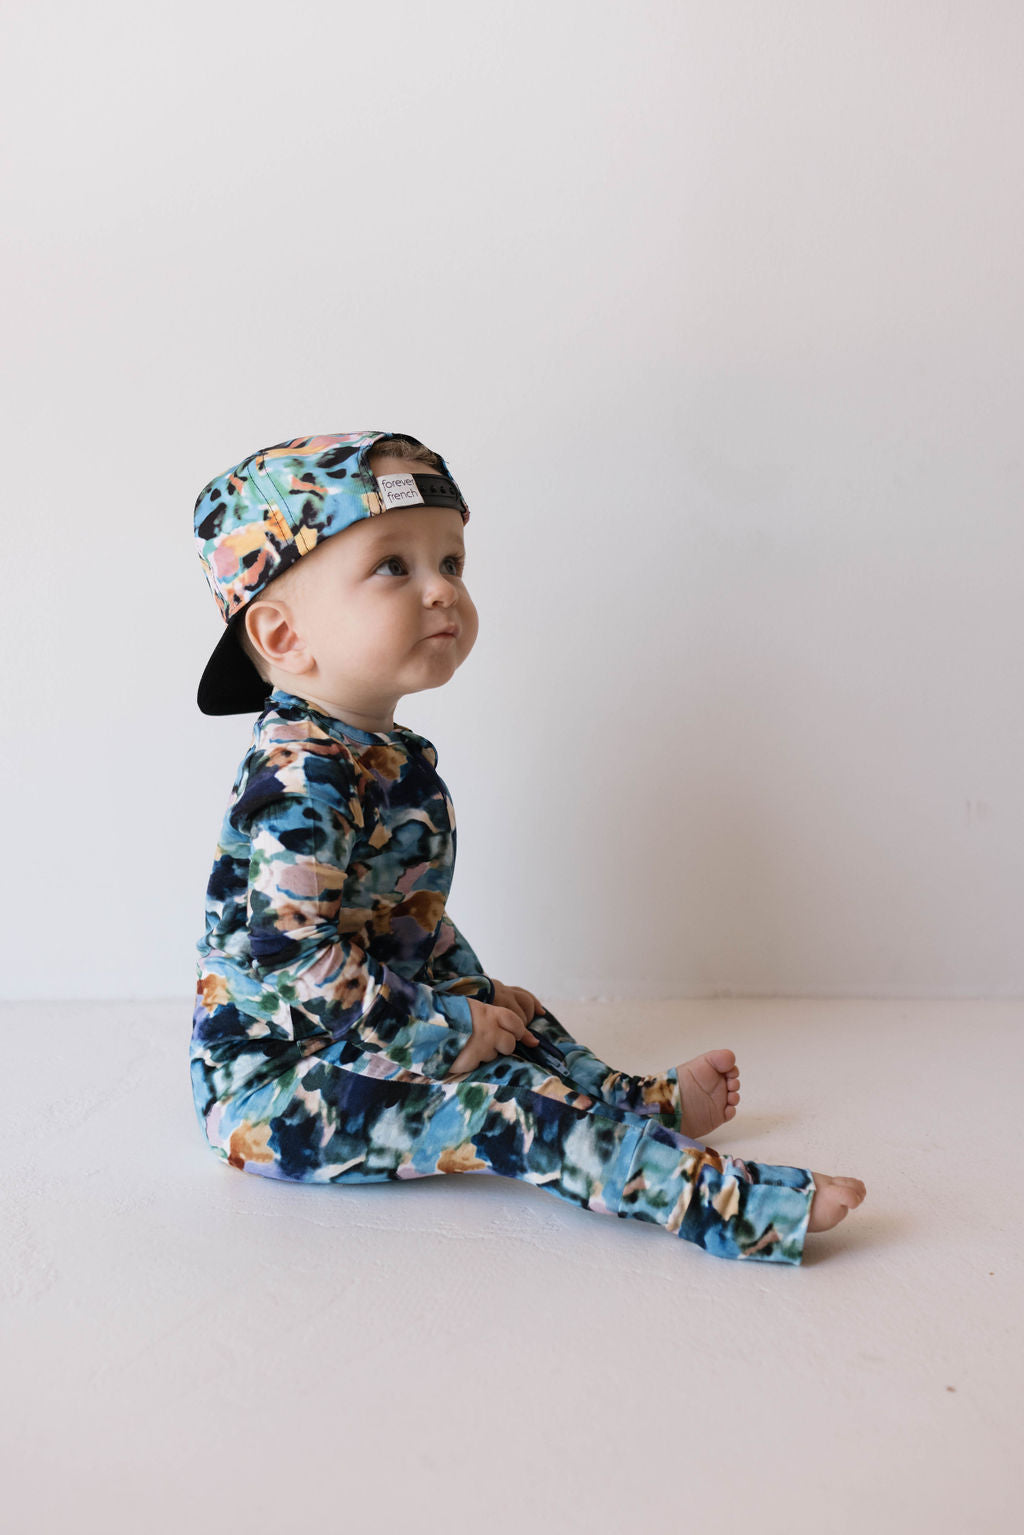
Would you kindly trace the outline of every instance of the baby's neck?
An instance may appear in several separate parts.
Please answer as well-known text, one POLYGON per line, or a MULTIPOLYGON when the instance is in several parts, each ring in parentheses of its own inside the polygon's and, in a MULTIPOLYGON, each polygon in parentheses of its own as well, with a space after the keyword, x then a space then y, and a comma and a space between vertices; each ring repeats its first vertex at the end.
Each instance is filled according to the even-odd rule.
POLYGON ((368 733, 392 733, 395 729, 393 711, 385 714, 369 714, 348 706, 345 702, 320 698, 283 685, 287 690, 302 698, 315 709, 336 719, 343 724, 347 724, 368 733))

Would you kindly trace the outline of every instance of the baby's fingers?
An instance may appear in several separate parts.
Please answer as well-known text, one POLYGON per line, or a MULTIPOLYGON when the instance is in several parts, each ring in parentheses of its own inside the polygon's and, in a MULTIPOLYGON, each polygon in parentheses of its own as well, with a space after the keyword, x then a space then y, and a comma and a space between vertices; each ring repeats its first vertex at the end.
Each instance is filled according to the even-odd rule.
POLYGON ((530 1028, 524 1024, 519 1037, 531 1045, 538 1045, 540 1041, 530 1028))
POLYGON ((523 1040, 531 1044, 538 1044, 539 1040, 521 1016, 511 1008, 506 1008, 502 1010, 501 1028, 513 1036, 513 1042, 510 1049, 514 1050, 516 1041, 523 1040))
POLYGON ((542 1010, 537 1000, 528 989, 516 986, 510 988, 516 997, 518 1006, 521 1010, 524 1020, 527 1024, 542 1010))

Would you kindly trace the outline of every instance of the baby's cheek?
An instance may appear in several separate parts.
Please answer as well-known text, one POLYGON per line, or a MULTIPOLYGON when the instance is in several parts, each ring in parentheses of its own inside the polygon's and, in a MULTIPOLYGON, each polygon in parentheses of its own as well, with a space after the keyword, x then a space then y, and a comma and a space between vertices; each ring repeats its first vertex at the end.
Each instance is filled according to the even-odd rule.
MULTIPOLYGON (((470 602, 465 610, 460 612, 462 627, 459 643, 464 655, 471 649, 478 635, 479 621, 476 609, 470 602)), ((460 611, 464 605, 460 603, 460 611)))

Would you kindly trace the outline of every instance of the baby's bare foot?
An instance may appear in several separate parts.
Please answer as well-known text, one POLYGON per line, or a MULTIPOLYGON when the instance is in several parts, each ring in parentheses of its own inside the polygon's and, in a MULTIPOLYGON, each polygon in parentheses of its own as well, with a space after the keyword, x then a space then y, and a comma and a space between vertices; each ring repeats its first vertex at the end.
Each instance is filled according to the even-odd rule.
POLYGON ((815 1188, 808 1223, 808 1232, 821 1232, 832 1228, 844 1219, 849 1210, 857 1207, 866 1196, 865 1184, 856 1178, 826 1175, 814 1172, 815 1188))
POLYGON ((737 1103, 740 1099, 740 1080, 735 1054, 729 1049, 716 1049, 701 1055, 677 1068, 682 1110, 682 1132, 692 1139, 702 1139, 721 1124, 735 1116, 737 1103))

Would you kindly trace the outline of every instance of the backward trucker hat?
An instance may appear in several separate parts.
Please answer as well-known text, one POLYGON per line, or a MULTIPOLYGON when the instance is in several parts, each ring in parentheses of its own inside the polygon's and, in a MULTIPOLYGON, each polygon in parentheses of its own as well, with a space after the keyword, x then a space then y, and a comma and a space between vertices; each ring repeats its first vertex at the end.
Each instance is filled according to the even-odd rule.
POLYGON ((366 459, 378 439, 400 437, 417 446, 423 446, 407 433, 362 431, 295 438, 255 452, 208 483, 197 498, 194 514, 195 541, 204 572, 226 627, 205 668, 196 697, 201 711, 209 716, 261 711, 273 685, 262 680, 237 639, 245 608, 278 575, 329 538, 362 519, 415 505, 455 507, 467 523, 470 511, 443 458, 441 475, 412 460, 409 472, 375 477, 366 459))

